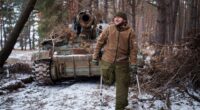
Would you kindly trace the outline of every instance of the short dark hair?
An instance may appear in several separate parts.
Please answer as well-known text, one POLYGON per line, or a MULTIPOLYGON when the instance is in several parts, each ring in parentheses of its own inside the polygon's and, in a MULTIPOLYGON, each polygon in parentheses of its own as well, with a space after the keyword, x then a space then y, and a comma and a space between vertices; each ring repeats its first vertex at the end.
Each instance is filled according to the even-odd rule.
POLYGON ((127 20, 127 15, 123 12, 117 12, 114 17, 120 17, 124 19, 125 20, 127 20))

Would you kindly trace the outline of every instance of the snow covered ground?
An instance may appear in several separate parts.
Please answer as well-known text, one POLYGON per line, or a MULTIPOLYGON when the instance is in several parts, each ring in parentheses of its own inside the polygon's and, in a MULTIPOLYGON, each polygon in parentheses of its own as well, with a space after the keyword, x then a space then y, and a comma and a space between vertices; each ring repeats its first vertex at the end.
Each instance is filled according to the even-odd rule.
MULTIPOLYGON (((25 84, 25 87, 2 95, 0 95, 0 110, 115 110, 115 86, 107 87, 109 86, 103 86, 103 99, 104 105, 101 109, 100 96, 100 91, 99 78, 92 79, 82 80, 70 83, 68 81, 58 84, 51 86, 38 86, 35 81, 29 84, 25 84)), ((167 110, 166 105, 166 100, 152 100, 138 101, 137 94, 137 89, 133 88, 130 88, 129 95, 129 106, 130 110, 167 110)), ((179 92, 175 89, 173 89, 171 94, 170 101, 171 110, 200 110, 200 103, 192 99, 185 93, 179 92)), ((19 58, 24 59, 22 58, 30 59, 30 56, 31 52, 15 52, 10 57, 22 56, 19 58), (25 55, 26 57, 22 57, 25 55)), ((143 93, 141 98, 146 99, 152 98, 153 96, 143 93)))
MULTIPOLYGON (((8 110, 6 109, 13 110, 100 110, 100 103, 99 86, 97 82, 91 81, 88 81, 84 82, 78 82, 72 85, 64 84, 52 86, 39 86, 34 83, 27 85, 27 87, 19 89, 19 90, 0 97, 0 109, 3 110, 8 110)), ((107 102, 108 100, 108 105, 109 106, 103 107, 103 109, 108 110, 113 110, 114 108, 114 95, 115 95, 114 91, 114 87, 110 87, 110 89, 105 91, 104 92, 104 96, 106 100, 107 102)))
MULTIPOLYGON (((34 82, 30 84, 26 85, 26 87, 25 88, 21 88, 13 92, 3 95, 0 96, 0 110, 114 110, 115 102, 115 86, 111 86, 111 87, 104 86, 103 91, 103 102, 107 104, 101 108, 100 104, 100 97, 99 80, 95 79, 97 80, 90 80, 80 81, 73 84, 69 84, 66 82, 52 86, 39 86, 34 82)), ((171 104, 171 109, 174 110, 200 110, 200 103, 197 102, 191 99, 186 95, 181 93, 176 92, 172 92, 175 94, 171 97, 170 96, 171 104)), ((135 95, 134 91, 130 91, 129 94, 129 107, 133 109, 130 110, 160 110, 166 108, 166 105, 163 100, 145 101, 143 101, 139 102, 135 100, 137 98, 133 98, 136 94, 135 95)), ((141 96, 143 99, 150 98, 153 96, 147 95, 146 94, 141 96)))

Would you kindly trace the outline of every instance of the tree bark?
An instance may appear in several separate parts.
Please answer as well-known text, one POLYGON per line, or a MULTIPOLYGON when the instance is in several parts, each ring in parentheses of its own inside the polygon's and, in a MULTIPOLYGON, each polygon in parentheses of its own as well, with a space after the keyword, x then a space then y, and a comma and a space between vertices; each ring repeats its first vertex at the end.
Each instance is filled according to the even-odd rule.
POLYGON ((131 7, 132 16, 131 14, 132 20, 132 26, 135 31, 136 20, 135 15, 136 17, 136 10, 135 12, 136 8, 136 1, 135 0, 132 0, 128 1, 131 7))
POLYGON ((198 23, 197 26, 200 31, 200 1, 198 1, 197 5, 198 3, 197 7, 198 5, 198 10, 197 15, 198 13, 197 17, 198 15, 197 21, 198 19, 198 23))
POLYGON ((0 17, 1 22, 0 27, 0 45, 2 49, 3 47, 3 19, 0 15, 1 19, 0 17))
MULTIPOLYGON (((3 45, 3 33, 2 28, 3 26, 2 22, 3 24, 3 16, 1 12, 0 15, 0 45, 2 49, 3 45)), ((0 1, 0 11, 2 11, 3 5, 3 1, 0 1)))
POLYGON ((32 39, 32 48, 34 51, 35 47, 35 32, 33 30, 32 39))
MULTIPOLYGON (((197 0, 191 0, 191 10, 190 14, 191 12, 190 19, 190 24, 189 22, 190 26, 190 30, 191 28, 194 32, 196 30, 197 26, 196 28, 197 20, 197 0)), ((195 33, 196 33, 197 32, 195 32, 195 33)))
POLYGON ((99 0, 94 0, 94 7, 98 13, 99 10, 99 0))
POLYGON ((2 23, 3 27, 2 26, 3 34, 3 38, 4 38, 3 42, 3 46, 4 48, 7 38, 7 33, 5 27, 5 20, 1 21, 4 23, 2 23))
POLYGON ((28 35, 27 37, 27 32, 25 32, 24 41, 24 50, 27 50, 27 41, 28 35))
POLYGON ((108 0, 105 0, 104 3, 104 20, 107 24, 108 20, 107 22, 108 10, 108 0))
POLYGON ((28 35, 28 39, 29 49, 32 50, 31 35, 31 24, 29 22, 28 35))
POLYGON ((79 13, 81 11, 82 7, 81 2, 83 1, 81 0, 77 0, 78 2, 78 9, 77 9, 79 13))
POLYGON ((177 14, 179 7, 179 0, 166 0, 166 6, 165 4, 166 8, 166 15, 167 13, 166 17, 167 25, 166 23, 167 31, 166 29, 167 33, 167 36, 165 40, 165 43, 168 44, 173 44, 175 39, 175 32, 176 26, 177 14))
POLYGON ((24 37, 23 39, 24 36, 21 34, 18 40, 19 40, 20 46, 22 51, 23 49, 24 51, 24 45, 23 41, 24 37))
POLYGON ((116 11, 116 1, 114 0, 112 0, 113 8, 113 12, 115 15, 116 11))
POLYGON ((93 2, 92 4, 93 0, 89 0, 88 6, 86 7, 89 7, 89 10, 94 11, 92 8, 93 2))
POLYGON ((157 26, 156 31, 156 33, 157 31, 156 36, 154 40, 158 43, 161 44, 165 44, 166 32, 166 14, 165 1, 163 0, 157 0, 158 5, 157 9, 158 8, 157 22, 157 26))
POLYGON ((4 47, 0 52, 0 68, 2 68, 5 62, 11 53, 13 48, 14 48, 14 46, 17 41, 17 39, 24 26, 28 19, 32 11, 33 10, 37 0, 29 0, 29 1, 26 7, 22 13, 21 14, 18 21, 17 22, 13 30, 10 34, 6 43, 4 47))
POLYGON ((183 4, 181 1, 179 4, 179 10, 178 8, 179 13, 177 17, 177 27, 175 31, 175 37, 174 41, 175 43, 179 43, 179 42, 181 39, 183 35, 182 34, 184 30, 185 16, 184 18, 185 9, 184 5, 186 4, 183 4))
POLYGON ((125 11, 125 1, 124 0, 120 0, 122 1, 121 4, 122 10, 120 11, 125 11))

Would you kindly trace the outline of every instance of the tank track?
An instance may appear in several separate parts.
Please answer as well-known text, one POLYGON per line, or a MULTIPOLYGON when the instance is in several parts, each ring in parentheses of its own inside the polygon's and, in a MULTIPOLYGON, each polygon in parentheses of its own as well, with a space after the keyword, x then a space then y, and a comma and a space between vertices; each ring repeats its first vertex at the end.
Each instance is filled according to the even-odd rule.
POLYGON ((51 62, 49 61, 37 60, 39 61, 35 61, 33 64, 32 71, 33 74, 34 72, 34 78, 36 82, 40 85, 50 85, 54 84, 53 80, 52 80, 50 72, 51 72, 51 62))

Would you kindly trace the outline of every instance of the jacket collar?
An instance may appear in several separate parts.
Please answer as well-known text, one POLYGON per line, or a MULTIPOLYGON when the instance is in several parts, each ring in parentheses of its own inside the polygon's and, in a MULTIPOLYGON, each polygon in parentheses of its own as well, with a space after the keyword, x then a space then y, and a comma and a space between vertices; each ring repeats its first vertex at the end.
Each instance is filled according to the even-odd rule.
POLYGON ((127 30, 131 27, 129 26, 126 24, 127 25, 115 26, 117 30, 121 32, 122 31, 123 31, 127 30))

